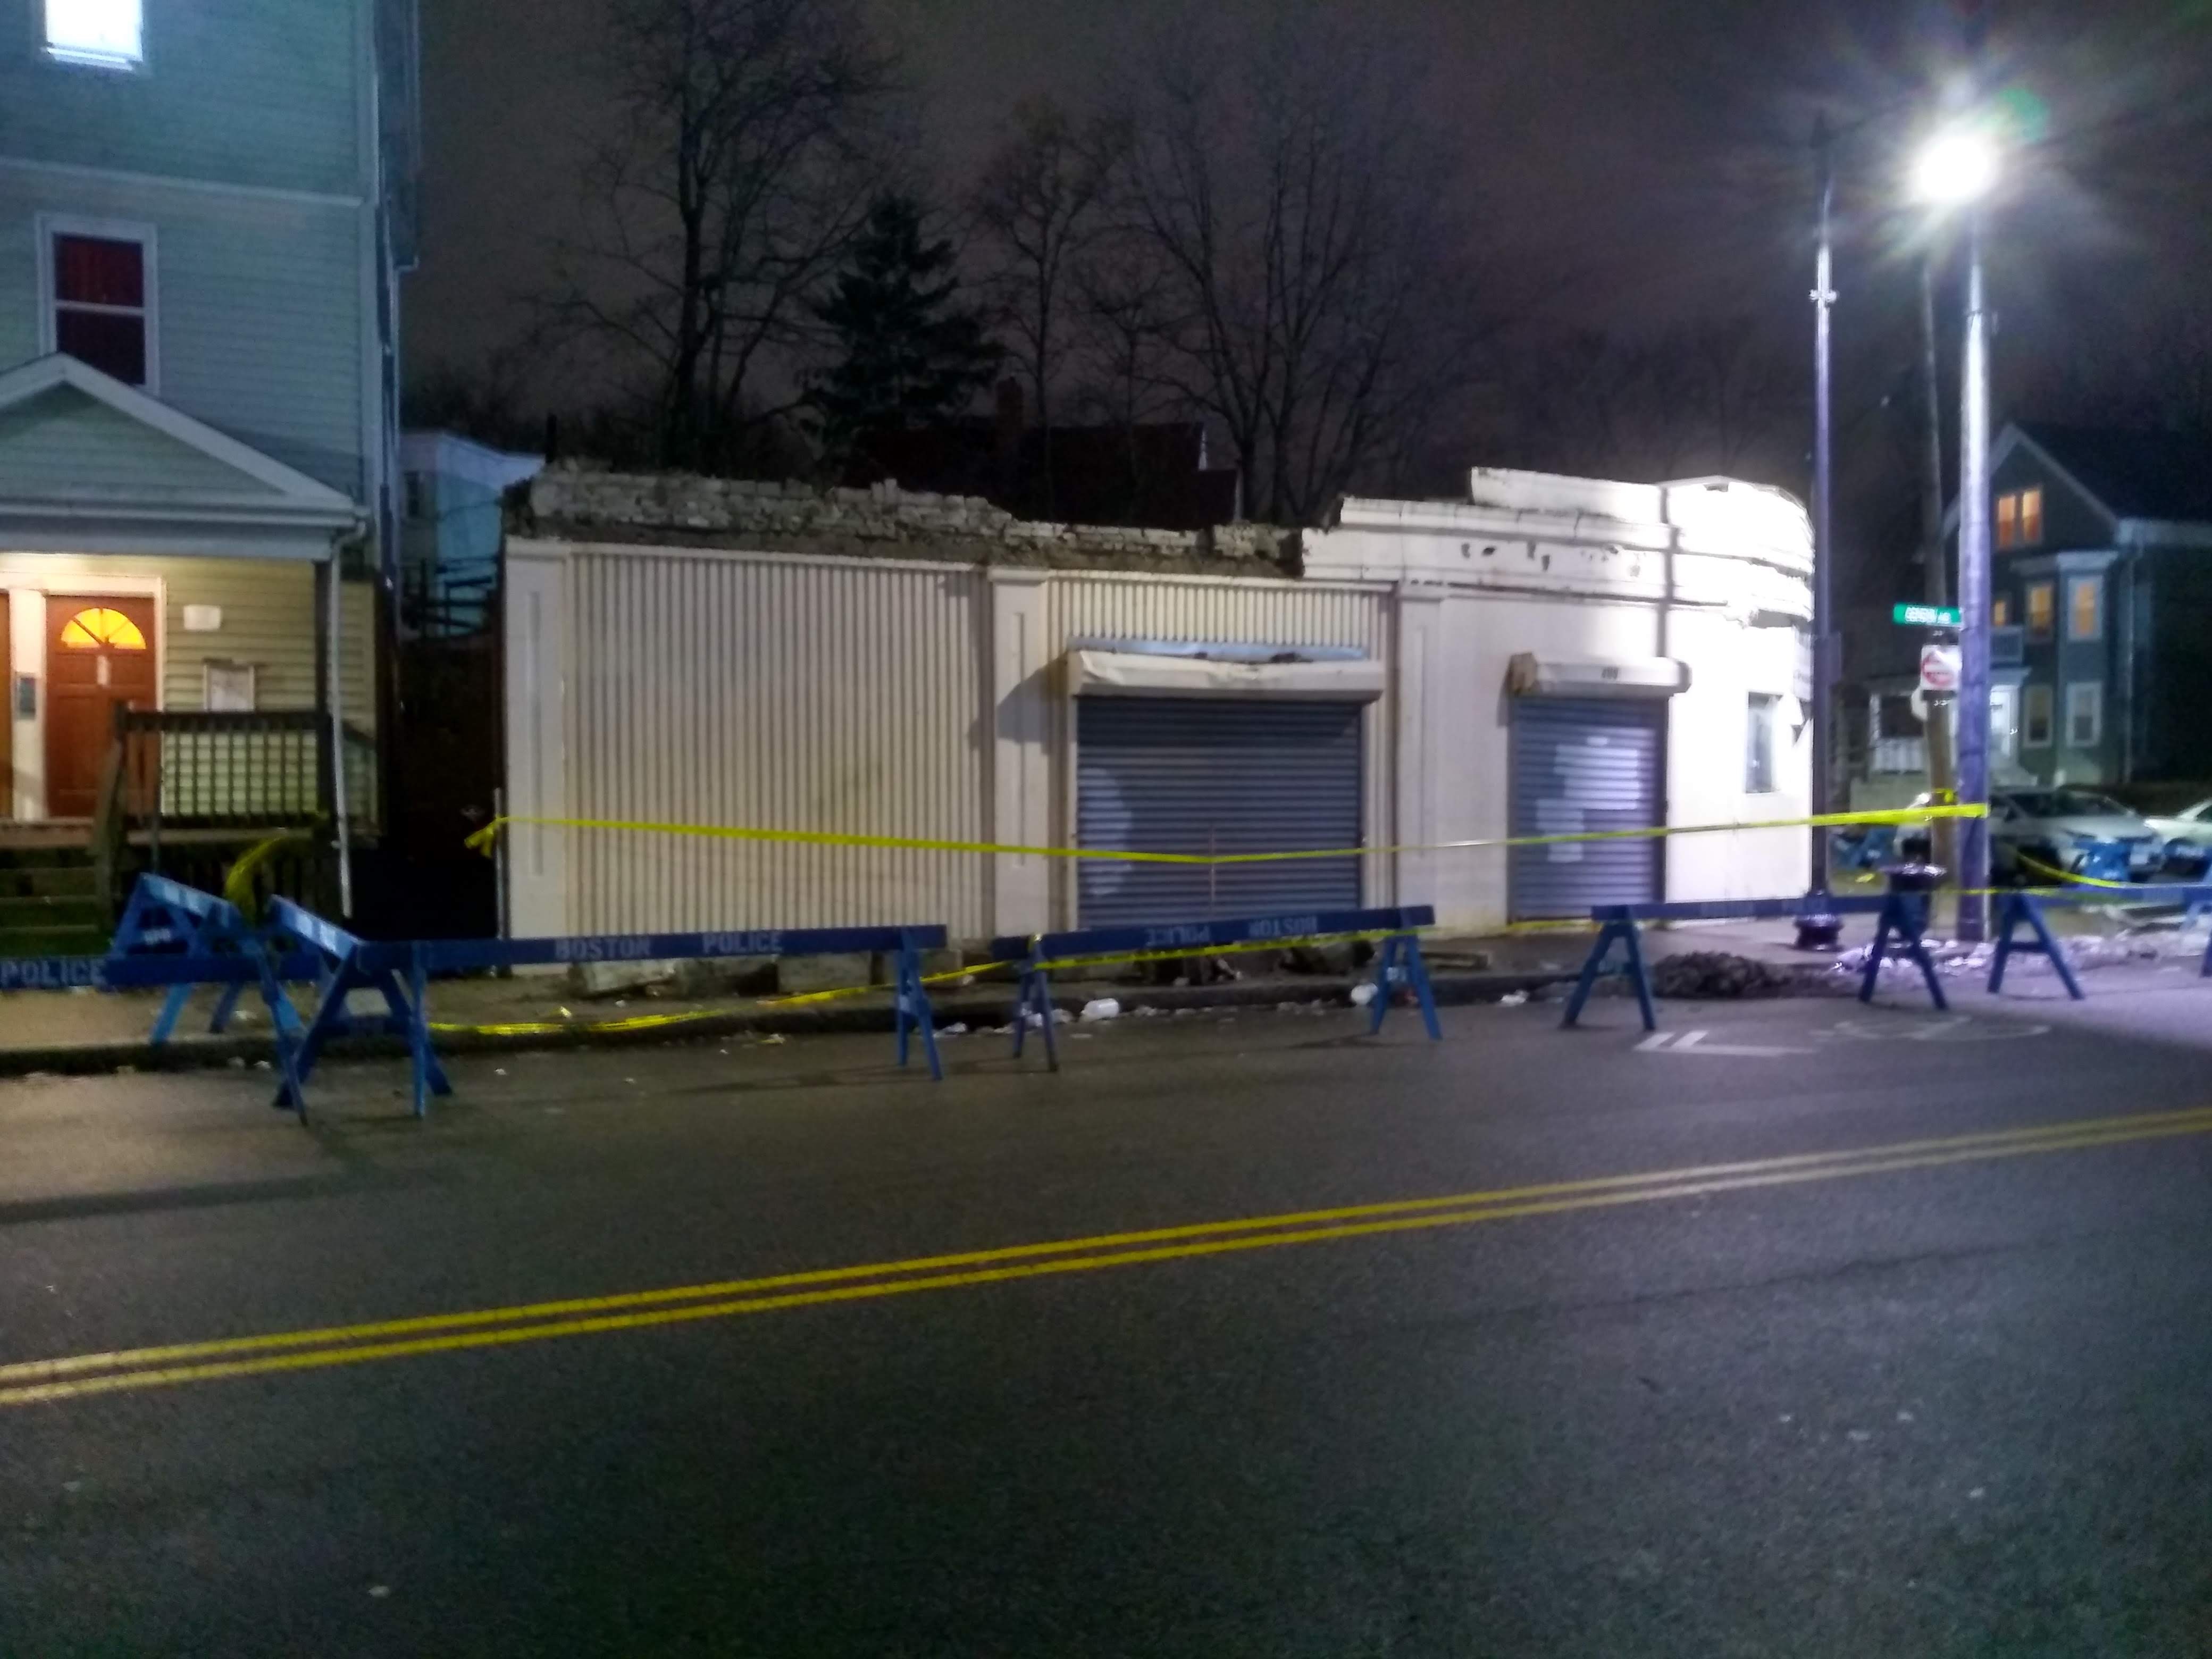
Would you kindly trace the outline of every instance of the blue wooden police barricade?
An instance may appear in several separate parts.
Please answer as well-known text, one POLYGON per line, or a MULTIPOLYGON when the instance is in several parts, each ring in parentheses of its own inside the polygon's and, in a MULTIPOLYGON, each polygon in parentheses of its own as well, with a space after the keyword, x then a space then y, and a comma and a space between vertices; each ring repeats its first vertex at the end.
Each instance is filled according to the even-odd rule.
POLYGON ((1372 981, 1376 991, 1370 1006, 1369 1033, 1379 1032, 1395 988, 1402 986, 1414 992, 1430 1037, 1441 1041, 1442 1034, 1416 929, 1434 926, 1434 911, 1427 906, 1288 915, 1231 920, 1103 927, 1031 936, 1005 936, 992 941, 991 957, 1018 963, 1019 986, 1013 1020, 1013 1054, 1019 1058, 1031 1020, 1042 1031, 1049 1068, 1059 1069, 1048 972, 1056 964, 1069 961, 1170 952, 1196 955, 1231 946, 1270 944, 1289 947, 1318 939, 1358 934, 1382 934, 1372 981))
MULTIPOLYGON (((155 956, 188 958, 242 957, 258 960, 265 950, 263 937, 238 907, 226 900, 158 875, 140 875, 114 935, 110 958, 155 956)), ((193 989, 208 981, 179 980, 172 984, 149 1039, 151 1046, 161 1047, 171 1038, 193 989)), ((244 992, 260 978, 227 978, 208 1027, 211 1035, 225 1032, 244 992)), ((271 1017, 279 1030, 298 1030, 301 1021, 289 998, 279 995, 270 1005, 271 1017)), ((280 965, 279 978, 313 980, 313 961, 299 959, 280 965), (284 967, 307 971, 282 973, 284 967)))
POLYGON ((106 956, 0 961, 0 990, 162 988, 169 991, 149 1040, 156 1047, 168 1041, 191 989, 203 986, 220 987, 221 993, 211 1030, 224 1030, 245 989, 259 987, 276 1030, 298 1031, 300 1022, 282 988, 285 981, 314 979, 317 966, 308 957, 275 954, 238 909, 218 897, 157 876, 141 876, 106 956))
POLYGON ((1919 969, 1936 1007, 1948 1011, 1948 1001, 1924 942, 1929 894, 1895 890, 1886 895, 1820 896, 1776 899, 1638 903, 1595 907, 1590 916, 1601 930, 1566 1004, 1562 1026, 1576 1026, 1616 944, 1623 946, 1626 971, 1636 992, 1644 1030, 1656 1030, 1657 1024, 1647 963, 1641 945, 1639 922, 1796 919, 1812 915, 1874 915, 1879 918, 1862 981, 1859 1000, 1871 1001, 1882 963, 1893 940, 1919 969))
POLYGON ((277 1103, 306 1113, 302 1086, 332 1037, 365 1034, 397 1035, 408 1043, 412 1064, 414 1113, 424 1116, 430 1095, 449 1096, 452 1085, 435 1054, 427 1011, 428 981, 434 974, 517 966, 739 957, 883 953, 893 958, 897 1063, 908 1064, 912 1037, 919 1034, 933 1079, 944 1076, 921 965, 921 952, 945 947, 948 933, 941 925, 471 940, 367 941, 281 898, 271 906, 272 927, 322 956, 327 970, 319 1007, 301 1033, 277 1103), (365 990, 379 994, 386 1005, 381 1014, 356 1018, 347 1006, 351 994, 365 990))
POLYGON ((105 973, 107 959, 101 957, 52 957, 0 958, 0 992, 109 989, 105 973))
MULTIPOLYGON (((2087 1000, 2061 945, 2051 933, 2043 912, 2048 907, 2083 908, 2151 897, 2183 905, 2185 921, 2202 906, 2212 904, 2212 884, 2170 887, 2145 887, 2122 898, 2098 894, 2008 892, 2000 901, 1996 947, 1988 988, 1992 994, 2001 991, 2009 958, 2014 954, 2040 954, 2049 958, 2072 1000, 2087 1000), (2031 938, 2017 937, 2021 927, 2027 927, 2031 938)), ((2212 979, 2212 941, 2209 941, 2199 976, 2212 979)))

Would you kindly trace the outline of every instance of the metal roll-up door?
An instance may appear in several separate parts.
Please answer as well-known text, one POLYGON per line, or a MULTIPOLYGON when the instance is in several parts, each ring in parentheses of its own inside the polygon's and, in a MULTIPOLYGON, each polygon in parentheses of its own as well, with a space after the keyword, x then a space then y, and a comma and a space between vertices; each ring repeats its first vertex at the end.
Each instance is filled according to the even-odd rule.
MULTIPOLYGON (((1511 831, 1516 837, 1649 827, 1662 822, 1667 702, 1662 698, 1617 700, 1522 697, 1513 700, 1511 831)), ((1511 915, 1516 921, 1586 916, 1593 905, 1653 902, 1662 897, 1663 839, 1651 837, 1513 848, 1510 855, 1511 915)))
MULTIPOLYGON (((1077 699, 1078 831, 1081 847, 1167 852, 1230 853, 1352 848, 1361 846, 1362 707, 1358 702, 1085 696, 1077 699)), ((1081 860, 1078 867, 1080 926, 1255 915, 1359 906, 1360 861, 1354 857, 1212 866, 1081 860)))

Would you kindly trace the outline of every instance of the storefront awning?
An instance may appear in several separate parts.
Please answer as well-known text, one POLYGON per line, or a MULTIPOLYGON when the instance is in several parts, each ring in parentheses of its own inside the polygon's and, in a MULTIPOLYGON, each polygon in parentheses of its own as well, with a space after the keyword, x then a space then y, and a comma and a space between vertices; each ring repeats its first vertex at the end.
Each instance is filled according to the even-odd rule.
POLYGON ((1239 660, 1077 648, 1067 654, 1070 695, 1172 697, 1212 696, 1368 702, 1381 697, 1388 682, 1385 665, 1377 660, 1239 660))
POLYGON ((1688 664, 1671 658, 1564 658, 1525 652, 1513 656, 1508 664, 1507 689, 1512 695, 1589 698, 1635 698, 1668 697, 1687 690, 1691 681, 1688 664))

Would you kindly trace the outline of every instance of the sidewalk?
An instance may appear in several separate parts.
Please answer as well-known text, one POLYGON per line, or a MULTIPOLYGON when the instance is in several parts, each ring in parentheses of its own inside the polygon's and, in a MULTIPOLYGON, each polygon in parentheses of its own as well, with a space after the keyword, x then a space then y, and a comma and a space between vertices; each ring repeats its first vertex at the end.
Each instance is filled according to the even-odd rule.
MULTIPOLYGON (((778 1036, 891 1028, 890 994, 883 989, 826 1002, 789 1004, 749 997, 683 998, 658 987, 611 998, 582 1000, 560 975, 520 975, 434 982, 430 997, 432 1021, 445 1027, 553 1026, 533 1031, 441 1030, 438 1042, 447 1051, 653 1043, 745 1035, 778 1036)), ((215 992, 197 994, 172 1043, 157 1051, 146 1042, 161 1002, 161 992, 27 992, 0 994, 0 1076, 255 1063, 270 1055, 266 1010, 249 994, 225 1037, 205 1035, 215 992)), ((1790 921, 1685 924, 1645 930, 1645 951, 1656 971, 1671 957, 1718 955, 1759 963, 1754 995, 1852 994, 1859 981, 1850 970, 1871 935, 1873 918, 1847 918, 1839 951, 1797 951, 1790 921)), ((1593 928, 1571 926, 1494 935, 1431 934, 1423 943, 1437 1001, 1447 1006, 1550 994, 1577 974, 1595 938, 1593 928)), ((1111 997, 1127 1012, 1231 1006, 1302 1009, 1346 1005, 1360 974, 1260 973, 1234 957, 1223 959, 1239 977, 1203 985, 1156 985, 1110 977, 1054 981, 1054 1002, 1073 1014, 1091 1001, 1111 997)), ((2134 932, 2109 913, 2051 912, 2052 927, 2074 940, 2077 969, 2154 957, 2202 956, 2203 934, 2134 932)), ((1014 992, 1011 983, 979 981, 932 988, 938 1024, 986 1031, 1007 1025, 1014 992)), ((1942 947, 1948 973, 1975 974, 1987 963, 1986 948, 1942 947)), ((398 1052, 395 1041, 334 1044, 333 1054, 398 1052)), ((2022 957, 2018 973, 2048 974, 2039 958, 2022 957)), ((1611 994, 1621 981, 1608 978, 1600 990, 1611 994)), ((1654 971, 1665 995, 1668 976, 1654 971)))

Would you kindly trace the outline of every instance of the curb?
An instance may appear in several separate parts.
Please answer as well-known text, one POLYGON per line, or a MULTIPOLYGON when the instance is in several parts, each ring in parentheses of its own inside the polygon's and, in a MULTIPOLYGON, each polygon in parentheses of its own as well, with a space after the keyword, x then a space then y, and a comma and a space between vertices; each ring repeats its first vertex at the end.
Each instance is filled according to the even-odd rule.
MULTIPOLYGON (((627 1030, 594 1030, 583 1024, 564 1030, 507 1035, 470 1031, 439 1034, 436 1047, 444 1055, 672 1046, 735 1036, 805 1036, 890 1032, 894 1011, 887 1005, 837 1006, 708 1013, 675 1025, 627 1030)), ((273 1060, 274 1046, 266 1036, 181 1036, 158 1048, 143 1042, 106 1042, 0 1049, 0 1078, 192 1071, 273 1060)), ((1077 1014, 1093 994, 1114 996, 1127 1012, 1146 1006, 1166 1010, 1275 1006, 1285 1001, 1327 1001, 1349 1009, 1352 980, 1317 979, 1311 981, 1272 981, 1199 987, 1126 988, 1103 984, 1053 994, 1054 1006, 1077 1014)), ((1563 971, 1431 973, 1432 997, 1440 1006, 1492 1003, 1515 993, 1528 994, 1574 980, 1574 971, 1563 971)), ((1012 996, 964 994, 932 999, 937 1023, 1001 1025, 1010 1020, 1012 996)), ((408 1045, 394 1036, 334 1041, 324 1053, 333 1060, 405 1056, 408 1045)))

